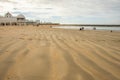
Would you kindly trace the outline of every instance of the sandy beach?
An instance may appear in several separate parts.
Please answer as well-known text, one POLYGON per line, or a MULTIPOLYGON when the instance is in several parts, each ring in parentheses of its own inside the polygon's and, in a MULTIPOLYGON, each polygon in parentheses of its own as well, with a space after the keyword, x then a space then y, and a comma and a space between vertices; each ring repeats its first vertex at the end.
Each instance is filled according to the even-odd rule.
POLYGON ((84 31, 74 30, 56 29, 50 28, 46 26, 38 26, 40 27, 32 26, 10 26, 6 27, 0 27, 0 80, 120 80, 120 32, 114 31, 113 32, 107 31, 100 31, 86 30, 84 31))

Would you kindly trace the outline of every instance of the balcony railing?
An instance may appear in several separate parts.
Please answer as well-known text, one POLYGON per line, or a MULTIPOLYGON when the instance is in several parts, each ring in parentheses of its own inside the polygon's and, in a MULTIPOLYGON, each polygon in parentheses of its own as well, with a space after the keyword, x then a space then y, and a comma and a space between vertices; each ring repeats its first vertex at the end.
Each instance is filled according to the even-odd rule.
POLYGON ((17 22, 25 22, 25 20, 17 20, 17 22))

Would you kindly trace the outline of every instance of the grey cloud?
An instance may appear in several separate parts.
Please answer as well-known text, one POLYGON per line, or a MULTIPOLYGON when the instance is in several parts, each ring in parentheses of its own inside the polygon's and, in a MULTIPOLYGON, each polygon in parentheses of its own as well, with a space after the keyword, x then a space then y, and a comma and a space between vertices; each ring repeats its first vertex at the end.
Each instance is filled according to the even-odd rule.
POLYGON ((7 2, 10 0, 0 0, 0 1, 7 2))
MULTIPOLYGON (((76 18, 78 17, 87 18, 85 17, 90 18, 88 17, 93 18, 91 17, 96 18, 111 18, 111 19, 115 17, 120 17, 120 0, 33 0, 35 1, 31 0, 25 0, 27 5, 28 3, 29 5, 27 6, 22 5, 22 8, 19 3, 19 2, 15 2, 18 3, 13 5, 15 5, 14 11, 20 11, 24 13, 26 14, 24 15, 28 15, 34 17, 36 17, 32 15, 35 14, 36 16, 40 16, 41 17, 40 15, 45 16, 55 16, 68 17, 72 17, 76 18), (30 4, 32 6, 29 6, 30 4), (27 13, 28 11, 29 13, 29 14, 27 13), (18 5, 19 4, 19 7, 18 5)), ((0 1, 4 2, 3 1, 7 2, 14 3, 13 1, 7 0, 0 0, 0 1)), ((116 20, 119 21, 119 19, 116 20)))
MULTIPOLYGON (((70 16, 74 15, 72 16, 78 15, 76 16, 86 14, 85 16, 88 14, 89 15, 93 14, 91 13, 96 14, 106 14, 108 12, 115 13, 113 12, 118 12, 119 9, 120 11, 120 1, 118 0, 103 0, 105 1, 101 0, 60 0, 62 1, 56 0, 34 0, 33 4, 34 3, 40 5, 42 4, 54 6, 52 7, 57 8, 62 8, 61 14, 62 13, 64 15, 72 15, 70 16)), ((28 0, 30 1, 32 0, 28 0)))
POLYGON ((0 2, 6 2, 10 3, 17 4, 17 2, 8 0, 0 0, 0 2))

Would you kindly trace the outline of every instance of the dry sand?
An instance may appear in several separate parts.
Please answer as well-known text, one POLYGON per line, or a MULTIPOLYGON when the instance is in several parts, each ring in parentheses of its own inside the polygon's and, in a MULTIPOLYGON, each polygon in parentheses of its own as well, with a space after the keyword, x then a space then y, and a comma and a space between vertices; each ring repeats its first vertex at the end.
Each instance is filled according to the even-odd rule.
POLYGON ((120 32, 116 32, 104 31, 84 31, 74 30, 54 29, 48 28, 44 26, 44 28, 39 27, 25 26, 23 27, 0 27, 0 80, 120 80, 120 32))

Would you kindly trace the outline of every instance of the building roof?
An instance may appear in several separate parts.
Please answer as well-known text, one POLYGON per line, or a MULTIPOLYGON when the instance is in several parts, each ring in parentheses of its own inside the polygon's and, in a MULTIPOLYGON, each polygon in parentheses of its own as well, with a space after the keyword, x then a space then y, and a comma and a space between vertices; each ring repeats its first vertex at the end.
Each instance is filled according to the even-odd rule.
POLYGON ((20 14, 16 17, 19 18, 25 18, 25 16, 21 14, 20 14))
POLYGON ((5 14, 5 17, 12 17, 12 14, 8 12, 5 14))

